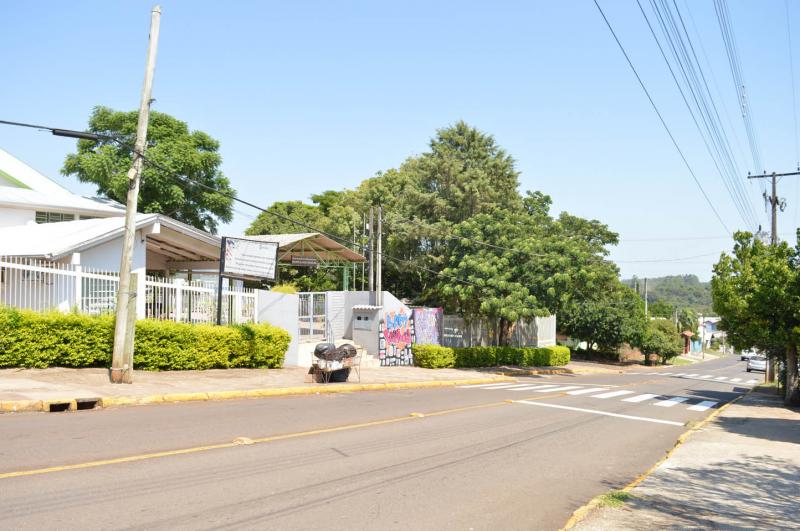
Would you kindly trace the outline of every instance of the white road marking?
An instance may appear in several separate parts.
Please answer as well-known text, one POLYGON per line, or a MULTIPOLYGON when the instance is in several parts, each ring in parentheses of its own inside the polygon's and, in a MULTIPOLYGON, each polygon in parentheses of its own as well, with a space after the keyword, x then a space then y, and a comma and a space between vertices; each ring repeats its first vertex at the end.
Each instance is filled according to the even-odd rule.
POLYGON ((629 391, 622 390, 618 391, 614 391, 597 395, 594 395, 591 397, 596 398, 600 398, 602 399, 615 397, 633 393, 633 391, 629 391))
POLYGON ((476 384, 464 386, 460 386, 463 388, 485 388, 483 389, 496 388, 507 387, 511 386, 518 385, 517 383, 496 383, 492 384, 476 384))
POLYGON ((742 380, 739 378, 733 378, 732 377, 731 382, 739 382, 742 380))
POLYGON ((703 401, 695 405, 689 407, 688 409, 694 411, 704 411, 716 405, 719 402, 713 401, 703 401))
POLYGON ((554 388, 560 387, 557 385, 549 384, 551 385, 537 386, 537 391, 548 391, 554 388))
POLYGON ((567 392, 568 395, 578 395, 607 390, 604 388, 597 387, 599 388, 588 388, 571 391, 567 392))
POLYGON ((549 389, 537 389, 536 392, 547 392, 564 391, 572 389, 578 389, 578 386, 560 386, 562 387, 557 387, 549 389))
POLYGON ((678 373, 673 376, 679 377, 684 376, 687 374, 685 373, 678 373))
POLYGON ((699 378, 703 379, 708 379, 713 377, 713 375, 704 375, 699 378))
POLYGON ((687 377, 694 378, 694 377, 698 377, 700 375, 698 374, 690 373, 692 374, 687 374, 687 377))
POLYGON ((545 407, 588 413, 619 418, 655 423, 677 426, 683 426, 683 423, 673 421, 644 417, 626 415, 608 412, 560 405, 541 402, 534 402, 522 400, 513 402, 516 403, 534 406, 545 407))
POLYGON ((688 398, 684 397, 673 397, 669 399, 657 402, 653 405, 664 407, 671 407, 679 403, 688 401, 688 398))
POLYGON ((718 380, 726 380, 729 378, 724 376, 720 376, 713 379, 718 380))
POLYGON ((753 384, 758 383, 758 380, 752 379, 750 380, 749 380, 745 383, 753 384))
POLYGON ((499 388, 495 388, 493 389, 512 390, 518 390, 518 389, 530 387, 530 384, 517 384, 507 387, 499 388))
POLYGON ((540 384, 536 384, 538 385, 527 385, 520 387, 509 388, 506 390, 519 391, 524 391, 545 387, 553 387, 550 385, 546 385, 544 386, 540 384))
POLYGON ((638 395, 636 396, 623 399, 623 401, 636 403, 651 399, 656 397, 660 395, 652 394, 641 394, 643 395, 638 395))
POLYGON ((671 375, 674 373, 670 372, 663 372, 659 374, 666 375, 671 375))

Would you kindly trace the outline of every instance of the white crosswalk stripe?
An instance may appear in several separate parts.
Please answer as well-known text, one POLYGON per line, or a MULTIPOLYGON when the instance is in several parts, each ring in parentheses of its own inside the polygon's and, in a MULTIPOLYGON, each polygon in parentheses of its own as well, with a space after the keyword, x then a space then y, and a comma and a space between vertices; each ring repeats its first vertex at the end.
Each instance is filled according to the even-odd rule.
POLYGON ((726 380, 729 378, 724 376, 720 376, 713 379, 718 380, 726 380))
POLYGON ((519 387, 509 388, 506 390, 517 391, 524 391, 546 387, 553 387, 549 385, 542 386, 544 385, 541 384, 538 384, 534 385, 526 385, 522 387, 519 387))
POLYGON ((704 375, 699 378, 703 379, 709 379, 713 377, 713 375, 704 375))
POLYGON ((500 388, 496 388, 494 389, 511 390, 515 390, 528 387, 531 385, 529 384, 516 384, 518 385, 513 385, 509 387, 500 388))
POLYGON ((741 382, 741 379, 739 378, 733 378, 732 377, 731 382, 741 382))
POLYGON ((623 401, 637 403, 641 402, 655 398, 660 395, 652 394, 643 394, 623 399, 623 401))
POLYGON ((684 397, 673 397, 666 400, 659 401, 654 404, 656 406, 667 407, 671 407, 676 405, 680 403, 688 401, 688 398, 684 397))
POLYGON ((485 389, 500 388, 512 386, 517 385, 516 383, 495 383, 493 384, 475 384, 471 385, 461 386, 463 388, 480 388, 485 389))
POLYGON ((751 379, 746 382, 747 383, 753 384, 758 383, 758 380, 751 379))
POLYGON ((574 389, 576 389, 580 386, 559 386, 561 387, 557 387, 549 389, 537 389, 536 392, 549 392, 564 391, 574 389))
POLYGON ((598 387, 596 388, 586 388, 567 392, 568 395, 579 395, 591 393, 595 392, 604 391, 606 390, 606 388, 598 387))
POLYGON ((714 401, 703 401, 695 405, 690 406, 688 409, 694 411, 704 411, 710 408, 715 406, 718 402, 714 401))
POLYGON ((592 395, 592 398, 598 398, 602 399, 611 398, 628 394, 633 394, 633 391, 618 390, 620 391, 614 391, 597 395, 592 395))

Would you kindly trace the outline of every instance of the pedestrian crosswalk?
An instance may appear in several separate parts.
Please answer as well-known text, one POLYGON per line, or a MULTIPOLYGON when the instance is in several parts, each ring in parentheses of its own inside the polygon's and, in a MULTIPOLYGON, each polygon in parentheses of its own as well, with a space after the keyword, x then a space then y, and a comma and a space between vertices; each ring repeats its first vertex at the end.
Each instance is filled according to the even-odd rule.
POLYGON ((691 411, 704 411, 716 407, 719 402, 711 400, 702 400, 679 396, 667 396, 650 393, 642 393, 637 395, 635 391, 605 387, 594 387, 583 385, 533 384, 507 383, 463 385, 458 387, 465 389, 472 389, 488 391, 496 390, 522 392, 559 393, 570 396, 582 396, 601 400, 618 399, 624 402, 639 404, 644 403, 663 408, 671 408, 681 404, 691 411))
POLYGON ((641 373, 641 374, 655 376, 666 376, 689 379, 700 380, 708 380, 723 383, 734 383, 740 385, 754 385, 760 382, 761 380, 751 378, 747 379, 737 377, 719 376, 711 374, 665 372, 658 371, 654 372, 641 373))

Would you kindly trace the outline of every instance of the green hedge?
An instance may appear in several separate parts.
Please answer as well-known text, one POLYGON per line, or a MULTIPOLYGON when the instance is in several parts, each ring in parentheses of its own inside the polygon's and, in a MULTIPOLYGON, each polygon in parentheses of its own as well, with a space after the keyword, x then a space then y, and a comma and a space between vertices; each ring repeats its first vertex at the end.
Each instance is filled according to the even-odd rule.
POLYGON ((509 347, 479 347, 453 348, 434 345, 412 345, 415 365, 426 368, 443 368, 447 367, 468 368, 491 367, 502 365, 510 365, 534 367, 555 366, 562 366, 568 364, 570 360, 570 352, 568 348, 563 346, 553 346, 537 348, 527 347, 523 348, 509 347))
MULTIPOLYGON (((265 323, 234 326, 196 325, 166 321, 144 320, 137 322, 134 350, 134 368, 144 370, 193 370, 238 367, 281 368, 291 338, 286 331, 265 323)), ((110 365, 113 342, 113 317, 55 313, 41 313, 0 308, 0 368, 18 367, 43 368, 52 366, 69 367, 106 367, 110 365)))

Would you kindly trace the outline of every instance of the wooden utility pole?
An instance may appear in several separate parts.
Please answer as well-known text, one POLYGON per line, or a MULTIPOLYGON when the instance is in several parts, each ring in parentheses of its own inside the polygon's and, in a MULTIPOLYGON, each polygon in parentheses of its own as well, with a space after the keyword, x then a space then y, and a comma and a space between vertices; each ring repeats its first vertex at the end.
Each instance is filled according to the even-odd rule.
POLYGON ((135 326, 135 305, 129 303, 135 300, 136 292, 131 292, 131 275, 136 226, 136 215, 140 180, 146 143, 149 114, 158 43, 161 8, 157 4, 151 11, 151 20, 147 58, 138 119, 132 166, 128 172, 128 186, 123 243, 117 299, 115 330, 110 378, 113 383, 133 383, 133 349, 135 326))
MULTIPOLYGON (((773 246, 778 245, 777 218, 778 210, 785 211, 786 201, 777 196, 777 177, 794 176, 800 175, 800 167, 797 172, 780 173, 780 174, 774 172, 770 174, 754 175, 748 174, 748 179, 763 179, 767 178, 771 179, 771 194, 768 196, 764 194, 771 207, 771 236, 770 241, 773 246)), ((768 357, 765 379, 768 383, 775 381, 775 361, 768 357)))

